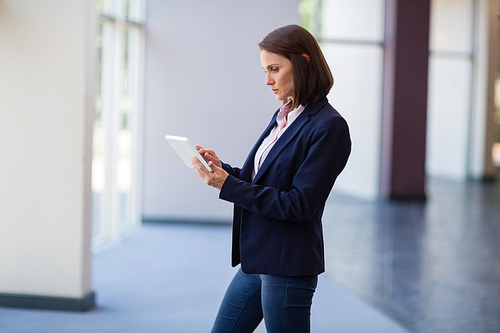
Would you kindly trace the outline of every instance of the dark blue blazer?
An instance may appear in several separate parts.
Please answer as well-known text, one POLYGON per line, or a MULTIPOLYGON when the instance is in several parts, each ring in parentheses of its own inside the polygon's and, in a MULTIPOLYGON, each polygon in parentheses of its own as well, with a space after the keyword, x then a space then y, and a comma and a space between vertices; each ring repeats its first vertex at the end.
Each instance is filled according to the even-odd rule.
POLYGON ((278 110, 274 115, 270 123, 251 151, 241 169, 223 163, 223 167, 229 174, 220 192, 221 199, 234 203, 232 263, 233 267, 241 263, 241 268, 245 273, 290 276, 316 275, 324 272, 324 252, 323 235, 321 219, 326 201, 337 177, 346 165, 351 148, 349 130, 346 122, 324 97, 320 102, 308 105, 283 134, 268 154, 256 176, 252 181, 252 173, 256 151, 275 125, 278 110))

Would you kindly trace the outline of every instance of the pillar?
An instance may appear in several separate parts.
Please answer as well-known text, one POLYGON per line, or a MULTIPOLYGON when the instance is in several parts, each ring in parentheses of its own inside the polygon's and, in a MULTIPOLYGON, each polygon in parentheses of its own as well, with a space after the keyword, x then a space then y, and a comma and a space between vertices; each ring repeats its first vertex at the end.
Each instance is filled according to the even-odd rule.
POLYGON ((430 0, 388 0, 386 8, 386 34, 384 68, 383 126, 382 133, 381 188, 382 196, 393 199, 412 200, 424 200, 426 196, 425 155, 426 135, 427 92, 430 9, 430 0))

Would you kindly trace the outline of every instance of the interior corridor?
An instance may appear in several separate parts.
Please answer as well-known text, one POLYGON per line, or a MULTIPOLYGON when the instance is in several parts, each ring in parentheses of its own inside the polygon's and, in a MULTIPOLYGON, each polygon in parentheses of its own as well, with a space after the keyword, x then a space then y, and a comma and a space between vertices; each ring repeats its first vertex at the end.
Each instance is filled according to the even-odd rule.
MULTIPOLYGON (((324 216, 327 273, 321 275, 312 310, 312 333, 374 332, 379 333, 430 332, 500 332, 500 188, 499 184, 478 182, 460 183, 438 180, 430 180, 427 203, 377 201, 369 203, 333 192, 324 216)), ((225 289, 235 271, 230 265, 230 226, 223 224, 163 224, 147 223, 117 244, 110 246, 93 255, 93 282, 97 295, 97 308, 84 313, 0 308, 0 332, 18 332, 208 332, 225 289)))

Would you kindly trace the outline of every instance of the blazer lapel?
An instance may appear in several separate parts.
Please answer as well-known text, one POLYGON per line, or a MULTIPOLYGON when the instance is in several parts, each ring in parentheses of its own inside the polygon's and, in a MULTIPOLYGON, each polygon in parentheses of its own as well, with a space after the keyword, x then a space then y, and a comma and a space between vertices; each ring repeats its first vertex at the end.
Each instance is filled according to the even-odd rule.
MULTIPOLYGON (((253 181, 253 182, 257 182, 262 175, 266 172, 269 167, 293 138, 298 134, 303 126, 309 121, 310 117, 317 113, 328 101, 326 98, 317 103, 308 105, 302 113, 286 130, 272 148, 263 163, 253 181)), ((268 127, 266 136, 260 138, 258 143, 254 147, 252 151, 252 168, 255 154, 263 139, 267 136, 274 125, 270 128, 268 127)))
POLYGON ((244 180, 251 181, 254 164, 255 154, 265 138, 268 136, 271 131, 276 125, 276 120, 279 109, 278 109, 273 116, 268 126, 262 134, 250 152, 242 168, 240 178, 244 180))

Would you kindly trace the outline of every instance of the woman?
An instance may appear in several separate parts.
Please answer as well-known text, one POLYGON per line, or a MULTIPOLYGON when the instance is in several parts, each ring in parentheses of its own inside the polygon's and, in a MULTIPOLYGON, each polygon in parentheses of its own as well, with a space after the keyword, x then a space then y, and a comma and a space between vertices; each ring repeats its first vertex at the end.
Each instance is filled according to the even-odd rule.
POLYGON ((259 45, 261 62, 266 74, 265 84, 270 86, 277 99, 284 105, 275 113, 270 123, 253 148, 242 168, 235 168, 220 161, 214 151, 199 146, 195 147, 213 169, 210 173, 197 159, 192 158, 193 166, 207 184, 220 190, 220 199, 234 203, 232 265, 242 264, 225 294, 211 332, 252 332, 264 317, 267 332, 310 332, 310 309, 318 275, 324 271, 324 250, 321 219, 326 201, 336 179, 346 164, 351 148, 349 132, 346 122, 328 102, 326 96, 333 84, 331 72, 315 39, 309 32, 297 25, 289 25, 275 30, 268 34, 259 45))

